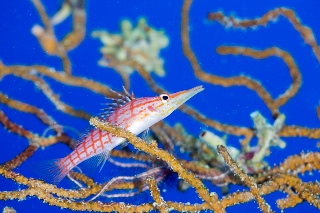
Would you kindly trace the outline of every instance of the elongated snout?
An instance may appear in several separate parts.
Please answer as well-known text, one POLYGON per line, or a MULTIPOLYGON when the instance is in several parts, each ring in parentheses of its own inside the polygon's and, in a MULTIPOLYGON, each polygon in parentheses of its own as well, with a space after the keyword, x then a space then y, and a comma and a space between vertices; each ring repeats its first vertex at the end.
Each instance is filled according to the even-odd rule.
POLYGON ((204 89, 201 84, 200 86, 195 87, 191 89, 178 92, 170 95, 170 97, 169 104, 173 106, 174 106, 174 108, 173 110, 177 108, 183 104, 188 100, 198 93, 204 90, 204 89))

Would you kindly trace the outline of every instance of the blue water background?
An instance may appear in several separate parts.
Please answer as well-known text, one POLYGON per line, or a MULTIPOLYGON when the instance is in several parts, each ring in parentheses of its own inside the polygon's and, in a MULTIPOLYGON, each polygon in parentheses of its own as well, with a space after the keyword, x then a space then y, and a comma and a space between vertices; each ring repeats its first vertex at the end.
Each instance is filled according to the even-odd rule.
MULTIPOLYGON (((262 49, 277 46, 291 54, 295 60, 302 75, 303 83, 297 95, 279 109, 286 115, 286 124, 319 128, 319 121, 316 115, 316 108, 319 103, 320 91, 319 81, 320 77, 320 69, 319 64, 309 45, 305 44, 303 40, 287 19, 281 17, 275 22, 271 22, 265 27, 245 30, 226 28, 216 22, 207 22, 206 17, 209 11, 222 11, 229 15, 235 15, 241 18, 252 18, 260 16, 271 9, 281 6, 293 9, 299 17, 302 23, 310 27, 313 31, 316 39, 320 40, 319 9, 320 4, 317 0, 297 1, 221 1, 195 1, 192 5, 190 15, 190 29, 191 45, 203 69, 209 73, 227 77, 244 74, 258 80, 275 99, 290 86, 291 80, 287 67, 280 58, 274 57, 262 60, 257 60, 241 56, 223 56, 216 53, 215 49, 221 45, 239 45, 262 49)), ((123 83, 119 75, 111 69, 98 66, 97 62, 101 57, 99 50, 101 43, 90 35, 93 30, 102 29, 118 33, 120 20, 129 19, 135 24, 140 17, 146 17, 149 25, 157 29, 163 29, 170 39, 170 45, 160 53, 165 62, 166 76, 162 78, 152 75, 156 81, 168 91, 175 92, 202 84, 206 89, 187 103, 212 119, 228 124, 253 127, 249 114, 258 109, 270 122, 274 122, 270 111, 256 93, 244 87, 234 87, 226 88, 203 83, 195 77, 189 62, 182 53, 180 30, 182 1, 104 1, 100 0, 87 2, 87 34, 81 45, 69 53, 72 63, 72 75, 87 77, 111 86, 120 91, 123 83)), ((46 65, 61 71, 62 67, 59 59, 45 54, 35 37, 31 33, 31 29, 34 24, 41 24, 40 18, 31 1, 10 0, 1 2, 0 25, 0 60, 7 65, 31 65, 35 64, 46 65)), ((88 122, 80 119, 76 119, 57 110, 53 105, 33 83, 11 76, 7 76, 0 81, 0 90, 11 97, 44 109, 61 124, 81 132, 88 126, 88 122)), ((98 114, 102 108, 101 103, 105 102, 104 97, 84 89, 62 85, 49 78, 45 78, 62 100, 77 109, 82 109, 93 114, 98 114)), ((276 148, 271 149, 272 153, 267 159, 270 165, 281 163, 288 155, 298 154, 302 151, 316 151, 316 140, 301 138, 283 138, 287 143, 287 148, 283 150, 276 148)), ((27 147, 29 141, 0 128, 0 163, 11 159, 27 147)), ((19 212, 72 212, 67 210, 49 206, 36 198, 29 197, 24 201, 0 201, 0 211, 5 206, 12 206, 19 212)), ((191 188, 184 193, 176 191, 177 176, 172 175, 159 185, 164 199, 185 202, 202 202, 191 188)), ((10 119, 41 135, 46 127, 32 116, 9 108, 1 104, 0 109, 4 111, 10 119)), ((197 135, 204 129, 209 129, 222 137, 223 133, 211 129, 177 111, 165 120, 173 126, 177 121, 183 123, 188 132, 197 135)), ((70 149, 61 143, 36 152, 28 162, 62 157, 70 153, 70 149)), ((131 77, 131 88, 138 97, 155 95, 141 77, 134 73, 131 77)), ((228 208, 227 212, 260 212, 255 201, 228 208)), ((128 175, 127 171, 107 164, 105 169, 98 175, 101 180, 109 180, 113 172, 123 175, 128 175)), ((115 199, 136 204, 153 201, 148 191, 130 199, 115 199)), ((57 37, 61 39, 71 29, 71 17, 66 22, 57 27, 57 37)), ((293 209, 287 209, 286 212, 318 212, 315 208, 304 202, 293 209)), ((16 190, 20 187, 10 181, 0 177, 0 190, 16 190)), ((287 196, 277 191, 265 197, 274 210, 276 209, 275 199, 287 196)), ((43 1, 50 16, 58 9, 61 2, 43 1)), ((239 137, 228 136, 228 144, 239 147, 239 137)), ((23 165, 15 170, 27 176, 31 176, 26 166, 23 165)), ((303 176, 304 180, 319 180, 319 173, 303 176)), ((221 190, 208 184, 210 191, 216 191, 221 198, 221 190)), ((230 191, 243 190, 236 186, 230 186, 230 191)), ((102 199, 105 203, 112 200, 102 199)), ((70 130, 69 134, 77 135, 70 130)))

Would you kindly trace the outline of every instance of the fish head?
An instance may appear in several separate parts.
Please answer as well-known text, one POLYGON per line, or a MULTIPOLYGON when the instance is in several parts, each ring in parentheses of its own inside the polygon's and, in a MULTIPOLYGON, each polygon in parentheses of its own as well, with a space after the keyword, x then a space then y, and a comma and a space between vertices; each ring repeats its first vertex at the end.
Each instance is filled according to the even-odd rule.
MULTIPOLYGON (((135 134, 139 134, 143 131, 147 129, 156 123, 170 115, 173 111, 183 104, 192 97, 204 89, 201 85, 188 90, 186 90, 171 94, 161 94, 155 97, 148 97, 135 99, 128 103, 127 106, 135 106, 130 110, 126 110, 127 113, 130 112, 130 116, 127 116, 126 122, 121 123, 126 123, 127 129, 135 134)), ((120 111, 116 114, 122 114, 120 111)), ((126 109, 128 107, 123 107, 126 109)))

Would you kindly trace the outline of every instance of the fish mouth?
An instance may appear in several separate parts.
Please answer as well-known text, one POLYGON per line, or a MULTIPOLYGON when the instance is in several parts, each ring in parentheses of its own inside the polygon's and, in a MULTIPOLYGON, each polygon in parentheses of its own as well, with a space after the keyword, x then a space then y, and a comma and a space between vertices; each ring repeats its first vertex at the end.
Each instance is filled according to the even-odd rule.
POLYGON ((189 90, 190 91, 194 91, 195 93, 195 94, 204 90, 203 86, 201 85, 199 86, 197 86, 189 90))
POLYGON ((198 93, 204 90, 203 86, 201 85, 196 87, 195 87, 191 89, 185 91, 185 96, 187 97, 184 97, 188 99, 187 100, 189 99, 198 93))
POLYGON ((183 104, 188 100, 198 93, 204 90, 203 86, 201 85, 196 87, 195 87, 191 89, 179 92, 181 93, 179 94, 178 94, 176 98, 177 98, 177 100, 176 105, 179 106, 183 104))

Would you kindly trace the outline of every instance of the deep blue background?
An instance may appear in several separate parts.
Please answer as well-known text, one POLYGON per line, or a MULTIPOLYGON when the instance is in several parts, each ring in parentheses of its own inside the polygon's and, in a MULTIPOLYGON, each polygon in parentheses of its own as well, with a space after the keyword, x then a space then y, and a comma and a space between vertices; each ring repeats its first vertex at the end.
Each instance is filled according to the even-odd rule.
MULTIPOLYGON (((217 22, 207 22, 206 17, 208 12, 221 10, 230 15, 235 15, 241 18, 252 18, 260 16, 269 10, 279 6, 287 7, 294 10, 302 22, 313 30, 315 36, 319 41, 320 29, 319 25, 320 15, 318 9, 320 5, 317 0, 299 1, 240 1, 194 1, 190 13, 191 45, 203 69, 208 72, 222 76, 232 76, 244 74, 260 81, 271 94, 274 99, 289 87, 291 80, 287 67, 280 58, 273 57, 263 60, 254 60, 248 57, 236 56, 221 56, 214 51, 220 45, 240 45, 263 49, 273 46, 277 46, 291 53, 301 71, 303 83, 297 95, 280 109, 286 116, 286 124, 313 127, 320 127, 316 114, 316 107, 319 103, 320 85, 319 87, 320 71, 319 64, 310 47, 303 40, 287 19, 280 17, 278 21, 269 23, 266 28, 262 27, 245 31, 240 29, 226 29, 217 22)), ((188 103, 212 119, 228 124, 253 127, 249 114, 257 109, 271 122, 273 122, 270 111, 256 93, 244 87, 225 88, 204 83, 195 78, 190 65, 182 53, 180 31, 182 1, 99 1, 87 2, 87 36, 80 46, 70 52, 73 74, 77 76, 83 76, 109 85, 117 90, 121 89, 123 83, 118 74, 110 69, 97 66, 97 62, 101 57, 99 50, 101 43, 90 36, 92 30, 103 29, 118 33, 120 21, 127 18, 136 23, 139 17, 146 17, 150 26, 164 30, 170 39, 170 46, 160 52, 165 61, 166 77, 161 78, 154 75, 155 80, 166 89, 173 92, 202 84, 207 89, 191 99, 188 103)), ((7 65, 23 64, 27 65, 38 64, 50 66, 58 70, 62 69, 59 59, 46 55, 30 31, 34 24, 42 24, 39 16, 30 1, 11 0, 1 2, 0 25, 0 60, 7 65)), ((74 118, 56 110, 52 103, 30 82, 10 76, 1 79, 0 90, 11 97, 39 107, 45 110, 61 124, 81 132, 89 125, 86 121, 74 118)), ((50 79, 46 80, 63 101, 78 109, 83 109, 93 114, 99 113, 104 97, 83 89, 63 86, 50 79)), ((283 138, 287 143, 287 149, 273 148, 268 161, 271 165, 282 162, 285 157, 302 151, 317 150, 316 141, 302 138, 283 138)), ((0 163, 5 162, 21 152, 28 144, 27 140, 12 134, 0 128, 0 163)), ((36 198, 27 198, 27 201, 0 201, 0 210, 5 206, 12 206, 19 212, 70 212, 56 207, 51 207, 36 198)), ((176 176, 172 175, 165 182, 160 184, 161 189, 167 189, 162 194, 165 200, 176 200, 184 202, 200 202, 192 189, 182 193, 176 191, 176 176)), ((42 134, 45 128, 37 119, 30 115, 12 110, 1 104, 0 109, 6 113, 11 120, 20 124, 38 134, 42 134)), ((197 135, 206 127, 179 112, 175 112, 165 120, 172 125, 181 121, 190 133, 197 135)), ((63 157, 69 153, 70 149, 59 143, 44 150, 40 150, 28 161, 63 157)), ((138 75, 134 74, 131 79, 131 88, 137 96, 151 96, 155 95, 138 75)), ((227 212, 259 212, 255 201, 250 203, 228 208, 227 212)), ((105 180, 111 179, 111 172, 124 175, 128 172, 107 164, 105 170, 97 176, 105 180)), ((133 199, 123 199, 124 202, 138 203, 152 201, 147 191, 133 199)), ((299 204, 295 209, 287 209, 286 212, 316 212, 316 209, 308 204, 299 204)), ((57 28, 57 37, 62 38, 71 27, 71 18, 57 28)), ((0 177, 0 190, 15 190, 20 187, 0 177)), ((44 2, 50 17, 59 7, 60 3, 44 2)), ((281 193, 274 193, 266 198, 275 211, 275 199, 286 196, 281 193)), ((239 147, 239 138, 229 136, 228 143, 239 147)), ((16 170, 28 176, 28 167, 23 165, 16 170)), ((319 180, 319 173, 312 176, 305 176, 304 180, 319 180)), ((210 191, 216 191, 221 197, 220 188, 210 187, 210 191)), ((231 186, 229 191, 236 191, 239 187, 231 186)), ((215 132, 220 135, 224 133, 215 132)))

